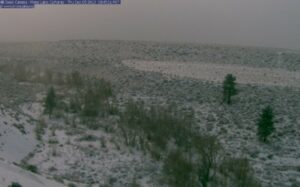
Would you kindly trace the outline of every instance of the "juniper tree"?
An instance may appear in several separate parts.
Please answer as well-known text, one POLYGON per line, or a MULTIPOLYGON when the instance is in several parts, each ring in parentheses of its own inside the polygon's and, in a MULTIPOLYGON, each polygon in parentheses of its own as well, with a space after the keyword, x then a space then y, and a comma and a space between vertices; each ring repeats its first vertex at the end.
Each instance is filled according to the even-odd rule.
POLYGON ((267 137, 275 130, 274 128, 274 124, 273 120, 274 116, 272 108, 269 105, 262 110, 262 115, 261 113, 260 118, 257 124, 258 128, 257 134, 260 140, 264 142, 268 141, 267 140, 267 137))
POLYGON ((45 102, 45 113, 49 114, 50 115, 52 114, 54 107, 55 109, 56 103, 56 95, 53 87, 51 86, 48 91, 47 94, 45 102))
POLYGON ((227 104, 231 104, 231 97, 237 94, 236 84, 235 80, 236 82, 236 77, 231 74, 227 74, 223 82, 223 102, 226 102, 227 104))

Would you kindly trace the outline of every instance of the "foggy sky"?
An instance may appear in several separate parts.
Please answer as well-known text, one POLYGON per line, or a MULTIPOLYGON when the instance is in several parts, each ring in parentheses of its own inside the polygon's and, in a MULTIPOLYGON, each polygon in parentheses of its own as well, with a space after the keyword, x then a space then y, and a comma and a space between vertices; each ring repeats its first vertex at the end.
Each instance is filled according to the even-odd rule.
POLYGON ((300 0, 122 0, 122 5, 114 6, 90 5, 60 6, 58 5, 38 6, 34 9, 24 10, 20 9, 16 10, 0 9, 0 41, 43 41, 77 39, 106 39, 135 40, 171 41, 188 42, 215 43, 241 45, 259 46, 300 49, 300 0))

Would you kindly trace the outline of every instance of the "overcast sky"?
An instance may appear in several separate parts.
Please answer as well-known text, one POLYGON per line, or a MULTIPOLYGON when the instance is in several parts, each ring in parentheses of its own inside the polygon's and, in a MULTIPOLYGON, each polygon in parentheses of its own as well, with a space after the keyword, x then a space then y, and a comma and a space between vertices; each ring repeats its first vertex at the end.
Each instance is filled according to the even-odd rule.
POLYGON ((133 40, 175 41, 186 42, 215 43, 227 44, 258 46, 265 46, 300 49, 300 0, 122 0, 122 5, 114 6, 100 6, 102 5, 88 6, 81 5, 73 6, 38 6, 34 9, 24 10, 12 10, 0 9, 0 41, 25 41, 83 39, 110 39, 133 40))

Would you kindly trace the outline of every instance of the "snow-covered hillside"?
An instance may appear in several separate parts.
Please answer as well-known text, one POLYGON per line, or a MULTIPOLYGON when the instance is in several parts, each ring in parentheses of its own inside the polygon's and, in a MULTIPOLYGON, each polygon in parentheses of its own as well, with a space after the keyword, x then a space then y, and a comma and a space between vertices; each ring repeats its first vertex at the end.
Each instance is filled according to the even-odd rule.
POLYGON ((57 187, 73 183, 78 186, 99 186, 130 187, 139 185, 143 187, 168 186, 163 179, 163 160, 167 155, 160 156, 146 152, 143 148, 126 145, 120 126, 120 114, 112 110, 109 115, 98 116, 95 121, 83 121, 81 115, 70 110, 71 100, 78 99, 85 90, 71 87, 65 83, 71 71, 79 71, 84 78, 92 76, 110 81, 114 94, 110 101, 121 112, 129 100, 141 101, 150 106, 171 103, 178 105, 182 113, 190 108, 194 110, 195 118, 195 133, 213 135, 219 139, 225 152, 223 156, 236 156, 248 158, 256 176, 264 187, 296 187, 300 185, 300 52, 281 49, 212 45, 122 41, 85 41, 71 41, 0 44, 0 186, 6 187, 14 181, 26 187, 57 187), (258 141, 256 123, 262 109, 269 104, 274 108, 275 132, 270 136, 268 144, 258 141), (222 87, 220 83, 228 72, 236 75, 238 94, 233 97, 232 105, 228 106, 222 103, 222 87), (58 107, 51 117, 44 113, 44 104, 47 91, 52 84, 60 100, 58 107), (19 167, 24 162, 38 168, 38 174, 34 174, 19 167), (37 140, 37 130, 40 134, 40 140, 37 140), (16 76, 16 71, 21 74, 21 78, 16 76))

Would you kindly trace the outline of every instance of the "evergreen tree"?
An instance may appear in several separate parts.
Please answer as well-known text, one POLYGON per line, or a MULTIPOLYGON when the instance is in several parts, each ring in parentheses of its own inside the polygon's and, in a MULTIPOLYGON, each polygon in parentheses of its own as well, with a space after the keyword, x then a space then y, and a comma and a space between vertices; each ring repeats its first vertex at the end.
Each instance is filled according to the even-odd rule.
POLYGON ((268 141, 267 140, 267 137, 275 130, 274 128, 274 124, 273 120, 274 116, 272 108, 269 105, 262 110, 262 113, 259 120, 257 124, 258 126, 258 130, 257 134, 260 140, 264 142, 268 141))
POLYGON ((227 74, 224 81, 223 82, 223 102, 226 102, 227 104, 231 104, 231 97, 237 94, 236 85, 236 77, 231 74, 227 74))
POLYGON ((56 103, 56 97, 55 92, 53 87, 51 86, 48 91, 47 96, 45 102, 45 113, 49 114, 50 115, 52 114, 54 107, 55 109, 56 103))

